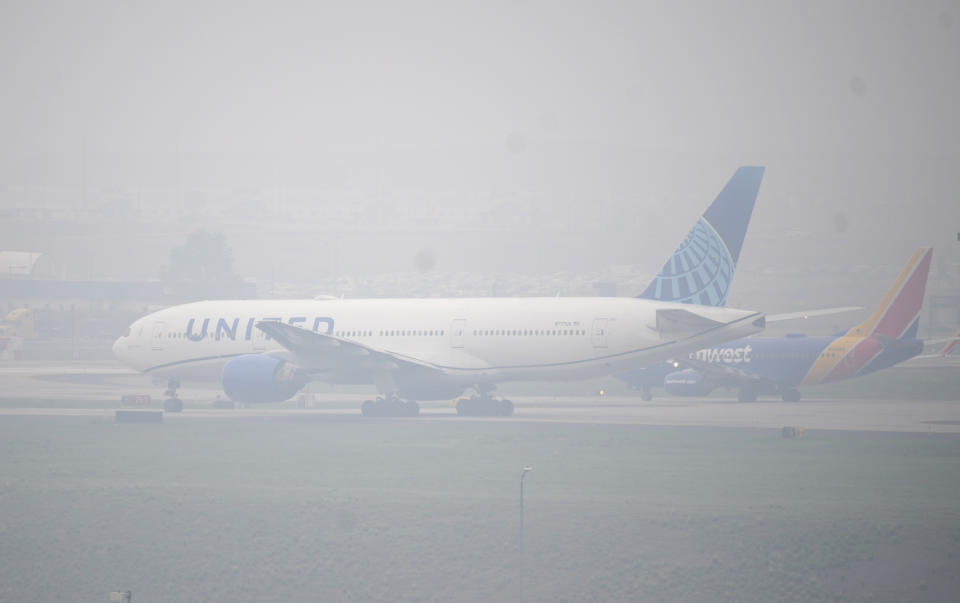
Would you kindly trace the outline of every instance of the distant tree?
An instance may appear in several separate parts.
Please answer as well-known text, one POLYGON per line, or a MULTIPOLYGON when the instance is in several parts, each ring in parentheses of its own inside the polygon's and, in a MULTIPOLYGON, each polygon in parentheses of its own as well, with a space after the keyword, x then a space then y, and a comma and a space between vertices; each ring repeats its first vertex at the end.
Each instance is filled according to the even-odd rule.
POLYGON ((170 257, 170 266, 163 271, 164 280, 177 283, 228 283, 238 281, 237 277, 233 272, 233 258, 231 248, 227 245, 223 234, 219 232, 212 232, 205 230, 198 230, 190 233, 184 243, 172 249, 170 257))

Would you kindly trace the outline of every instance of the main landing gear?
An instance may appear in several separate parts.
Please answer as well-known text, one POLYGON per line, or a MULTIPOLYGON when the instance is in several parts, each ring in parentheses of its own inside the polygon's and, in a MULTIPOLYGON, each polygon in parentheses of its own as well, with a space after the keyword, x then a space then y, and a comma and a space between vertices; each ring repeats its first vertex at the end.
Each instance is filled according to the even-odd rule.
POLYGON ((653 393, 651 388, 647 386, 643 386, 641 389, 641 400, 646 401, 651 401, 653 398, 653 393))
POLYGON ((390 395, 385 397, 379 397, 375 400, 367 400, 362 403, 361 408, 362 415, 366 417, 415 417, 419 415, 419 404, 413 400, 405 401, 394 395, 390 395))
POLYGON ((181 412, 183 409, 183 401, 177 397, 177 390, 180 386, 179 380, 173 379, 168 380, 167 388, 164 394, 166 398, 164 402, 164 410, 167 412, 181 412))
POLYGON ((468 398, 462 398, 457 401, 456 408, 458 416, 512 416, 514 409, 514 404, 509 400, 492 398, 485 392, 478 396, 472 396, 468 398))

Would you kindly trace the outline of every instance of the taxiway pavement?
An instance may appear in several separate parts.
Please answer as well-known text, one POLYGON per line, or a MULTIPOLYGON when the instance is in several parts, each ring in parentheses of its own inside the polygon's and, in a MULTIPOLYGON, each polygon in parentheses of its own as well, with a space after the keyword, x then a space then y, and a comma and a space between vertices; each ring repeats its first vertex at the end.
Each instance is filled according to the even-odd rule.
MULTIPOLYGON (((946 433, 960 433, 960 401, 821 399, 805 399, 795 404, 775 400, 741 403, 733 399, 711 398, 661 398, 646 403, 634 396, 514 396, 515 416, 507 418, 458 417, 451 402, 421 402, 421 416, 415 419, 365 419, 359 415, 360 402, 371 394, 349 393, 316 393, 301 397, 292 403, 232 409, 214 408, 212 404, 221 391, 215 384, 205 388, 184 388, 181 393, 187 408, 181 413, 167 413, 167 421, 214 420, 380 421, 528 421, 579 424, 609 424, 757 428, 781 428, 785 426, 800 426, 811 429, 946 433)), ((154 395, 151 407, 162 407, 162 386, 152 383, 149 377, 111 364, 96 365, 28 364, 0 365, 0 417, 21 416, 112 416, 123 393, 150 393, 154 395)))

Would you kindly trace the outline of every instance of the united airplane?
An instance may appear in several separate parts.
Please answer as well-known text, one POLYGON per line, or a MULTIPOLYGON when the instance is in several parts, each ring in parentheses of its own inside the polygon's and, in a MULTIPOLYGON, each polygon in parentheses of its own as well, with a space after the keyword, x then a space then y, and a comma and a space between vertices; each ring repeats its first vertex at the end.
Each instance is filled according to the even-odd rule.
POLYGON ((739 389, 740 401, 755 401, 758 395, 780 395, 784 401, 798 401, 802 395, 797 387, 838 381, 864 375, 895 365, 921 353, 924 342, 917 338, 919 320, 933 249, 921 248, 915 252, 874 313, 865 321, 836 336, 808 336, 796 334, 779 337, 750 337, 728 342, 720 346, 703 348, 675 362, 662 363, 618 376, 633 388, 642 390, 644 399, 651 399, 651 388, 663 386, 668 394, 686 396, 703 396, 720 387, 739 389))
MULTIPOLYGON (((413 416, 419 413, 418 401, 452 399, 472 386, 480 395, 458 401, 459 414, 513 414, 512 402, 492 397, 497 383, 514 380, 575 380, 622 373, 763 330, 766 316, 761 312, 642 298, 549 298, 244 300, 195 302, 164 309, 137 320, 112 346, 117 358, 140 371, 169 380, 165 408, 172 411, 183 409, 176 392, 181 380, 219 379, 228 397, 243 404, 286 401, 310 381, 375 385, 380 397, 362 403, 363 415, 413 416)), ((700 260, 704 267, 692 281, 699 287, 698 299, 708 299, 714 282, 729 281, 730 273, 716 228, 700 221, 687 237, 697 245, 706 244, 710 251, 700 260)), ((752 210, 763 168, 740 168, 717 198, 752 210)), ((717 209, 712 221, 720 226, 734 222, 717 209)))

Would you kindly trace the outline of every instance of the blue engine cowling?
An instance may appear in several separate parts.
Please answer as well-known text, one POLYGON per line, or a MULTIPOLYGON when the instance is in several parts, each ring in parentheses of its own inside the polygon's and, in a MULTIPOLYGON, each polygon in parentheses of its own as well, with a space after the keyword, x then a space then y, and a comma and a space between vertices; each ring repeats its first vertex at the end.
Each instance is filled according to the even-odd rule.
POLYGON ((305 380, 297 375, 295 371, 282 359, 262 354, 250 354, 236 357, 226 363, 222 372, 222 383, 224 391, 231 400, 244 403, 267 403, 284 401, 292 397, 305 384, 305 380))
POLYGON ((664 387, 666 392, 671 395, 682 396, 703 396, 708 394, 712 388, 708 387, 701 373, 691 369, 685 369, 685 370, 673 372, 667 375, 664 379, 664 387))

